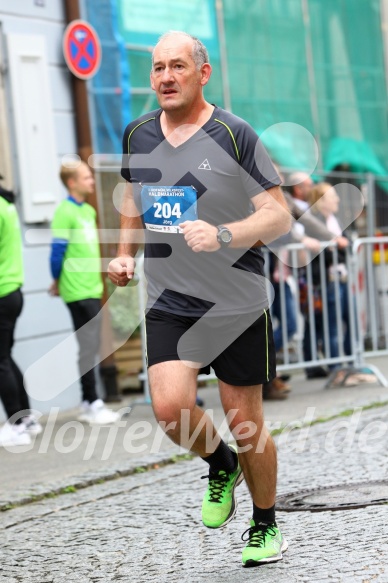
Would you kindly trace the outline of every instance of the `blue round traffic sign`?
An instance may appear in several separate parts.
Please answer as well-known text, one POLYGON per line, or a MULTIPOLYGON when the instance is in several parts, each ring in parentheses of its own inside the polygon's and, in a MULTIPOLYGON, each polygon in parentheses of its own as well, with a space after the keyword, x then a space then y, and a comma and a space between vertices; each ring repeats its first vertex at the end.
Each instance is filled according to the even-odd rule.
POLYGON ((87 79, 93 77, 97 72, 99 68, 101 60, 101 46, 99 38, 94 28, 88 22, 81 20, 73 20, 67 27, 64 34, 63 43, 63 51, 66 63, 71 72, 80 79, 87 79))

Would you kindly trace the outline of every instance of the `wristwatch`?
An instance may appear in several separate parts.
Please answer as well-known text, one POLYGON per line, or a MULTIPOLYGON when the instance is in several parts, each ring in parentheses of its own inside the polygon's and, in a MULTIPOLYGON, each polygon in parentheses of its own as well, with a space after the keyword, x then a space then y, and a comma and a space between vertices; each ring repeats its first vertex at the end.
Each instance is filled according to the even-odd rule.
POLYGON ((217 241, 220 243, 221 247, 228 247, 230 244, 232 240, 232 234, 230 230, 226 227, 222 225, 218 226, 217 227, 218 231, 217 236, 217 241))

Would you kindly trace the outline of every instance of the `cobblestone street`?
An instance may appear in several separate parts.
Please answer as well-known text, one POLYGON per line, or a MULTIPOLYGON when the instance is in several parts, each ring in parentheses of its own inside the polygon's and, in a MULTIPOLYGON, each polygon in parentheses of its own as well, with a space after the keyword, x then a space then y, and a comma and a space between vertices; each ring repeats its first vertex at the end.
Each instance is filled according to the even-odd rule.
MULTIPOLYGON (((238 489, 239 506, 236 519, 223 529, 212 531, 204 528, 200 520, 200 509, 204 483, 199 478, 207 472, 202 461, 195 459, 99 484, 71 493, 4 512, 0 517, 4 536, 0 551, 0 581, 6 583, 26 582, 43 583, 81 583, 114 581, 137 582, 237 583, 259 580, 264 583, 330 582, 349 583, 388 582, 388 505, 370 506, 362 509, 318 512, 278 512, 278 522, 290 545, 281 562, 253 569, 243 569, 240 563, 243 544, 239 537, 247 529, 251 511, 250 500, 244 482, 238 489)), ((279 495, 304 489, 339 484, 387 479, 387 461, 388 407, 379 407, 293 432, 286 439, 284 434, 278 436, 279 460, 279 495)))

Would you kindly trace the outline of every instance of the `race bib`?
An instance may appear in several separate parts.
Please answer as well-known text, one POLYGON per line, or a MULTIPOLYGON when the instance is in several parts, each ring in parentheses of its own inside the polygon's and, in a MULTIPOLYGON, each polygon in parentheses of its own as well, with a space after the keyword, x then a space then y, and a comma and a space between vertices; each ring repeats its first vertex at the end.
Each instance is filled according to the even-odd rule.
POLYGON ((178 233, 183 232, 179 226, 184 221, 189 220, 193 221, 198 219, 197 206, 197 194, 196 189, 192 186, 151 186, 143 185, 141 192, 141 198, 144 222, 147 229, 155 231, 173 233, 178 233))

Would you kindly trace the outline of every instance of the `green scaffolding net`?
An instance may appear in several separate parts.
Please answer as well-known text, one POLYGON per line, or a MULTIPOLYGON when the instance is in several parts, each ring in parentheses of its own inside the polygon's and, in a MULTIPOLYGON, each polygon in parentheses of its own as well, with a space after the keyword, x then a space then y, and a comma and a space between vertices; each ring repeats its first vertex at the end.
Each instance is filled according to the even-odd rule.
MULTIPOLYGON (((350 170, 384 173, 388 163, 387 101, 380 5, 378 0, 265 0, 259 2, 249 0, 239 3, 232 0, 223 0, 233 112, 246 118, 259 132, 274 124, 291 122, 302 125, 314 135, 320 150, 320 166, 329 170, 345 164, 350 170)), ((304 162, 305 152, 292 152, 289 146, 273 144, 272 154, 282 165, 302 167, 304 162)))
MULTIPOLYGON (((319 151, 319 168, 329 170, 345 168, 351 171, 387 174, 388 159, 387 94, 380 0, 167 0, 117 0, 116 37, 122 39, 125 50, 125 66, 130 74, 131 109, 126 112, 132 119, 158 106, 149 84, 151 49, 159 35, 171 29, 184 30, 201 38, 208 47, 213 67, 213 76, 206 90, 206 99, 221 106, 230 106, 233 112, 247 120, 260 135, 272 125, 272 132, 265 132, 266 145, 274 159, 283 166, 304 169, 307 154, 301 144, 277 135, 276 124, 293 123, 307 129, 315 138, 319 151)), ((123 129, 118 122, 117 111, 110 111, 113 119, 108 131, 116 131, 119 138, 123 129)), ((103 109, 109 123, 109 107, 103 108, 103 87, 99 85, 99 112, 103 109)), ((99 17, 99 11, 89 9, 88 17, 93 25, 99 17)), ((118 140, 110 139, 111 148, 117 148, 118 140)), ((110 50, 107 44, 105 51, 114 50, 114 42, 110 50)), ((103 131, 100 121, 98 131, 103 131)))

